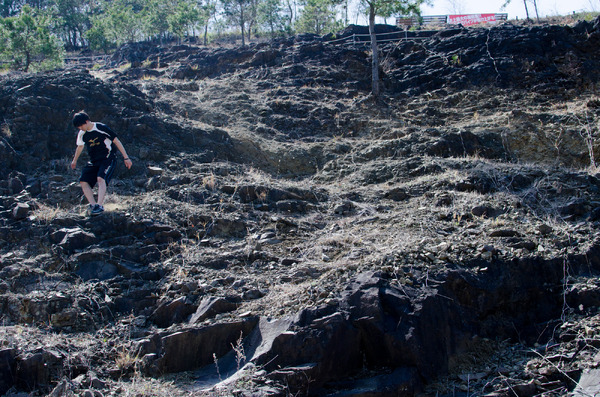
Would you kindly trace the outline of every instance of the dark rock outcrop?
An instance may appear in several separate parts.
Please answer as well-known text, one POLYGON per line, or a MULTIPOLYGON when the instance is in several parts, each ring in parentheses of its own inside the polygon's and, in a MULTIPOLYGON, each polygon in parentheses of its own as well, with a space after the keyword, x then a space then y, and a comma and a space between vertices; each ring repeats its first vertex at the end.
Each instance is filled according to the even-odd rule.
POLYGON ((5 394, 15 383, 15 376, 17 363, 15 357, 18 352, 14 349, 2 349, 0 352, 0 393, 5 394))
POLYGON ((33 75, 15 79, 3 79, 0 90, 0 118, 2 131, 10 131, 10 136, 0 138, 0 173, 15 170, 30 172, 44 164, 49 165, 62 158, 71 157, 74 151, 76 132, 70 122, 74 112, 85 109, 93 120, 106 123, 115 130, 134 158, 143 160, 152 153, 164 155, 164 151, 185 145, 196 146, 199 152, 205 151, 213 157, 217 152, 226 154, 227 150, 214 150, 220 147, 224 149, 228 146, 228 136, 222 132, 209 132, 196 129, 186 130, 172 122, 166 121, 155 114, 153 105, 139 89, 129 84, 113 86, 93 77, 86 71, 70 71, 66 72, 47 72, 44 77, 33 75))

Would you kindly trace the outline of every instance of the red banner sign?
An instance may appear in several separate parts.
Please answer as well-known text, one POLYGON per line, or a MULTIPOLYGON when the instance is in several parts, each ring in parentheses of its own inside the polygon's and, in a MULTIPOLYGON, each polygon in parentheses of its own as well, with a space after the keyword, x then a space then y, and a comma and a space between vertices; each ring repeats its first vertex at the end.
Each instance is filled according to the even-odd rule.
POLYGON ((466 14, 464 15, 449 15, 447 23, 450 24, 460 24, 464 26, 469 26, 478 24, 483 23, 496 23, 496 18, 495 14, 466 14))

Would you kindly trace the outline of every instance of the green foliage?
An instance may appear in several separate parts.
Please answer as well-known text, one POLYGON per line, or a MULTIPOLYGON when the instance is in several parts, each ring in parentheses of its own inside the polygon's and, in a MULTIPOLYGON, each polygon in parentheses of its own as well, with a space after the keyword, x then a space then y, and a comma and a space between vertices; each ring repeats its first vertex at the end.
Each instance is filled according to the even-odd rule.
POLYGON ((285 31, 285 24, 286 18, 283 11, 283 6, 280 0, 263 0, 258 7, 258 21, 263 27, 267 28, 271 36, 275 36, 277 32, 281 32, 285 31))
POLYGON ((242 45, 245 45, 246 32, 249 31, 249 26, 252 22, 252 14, 253 16, 252 8, 254 4, 252 0, 221 0, 223 8, 223 12, 227 20, 232 26, 236 26, 240 28, 242 36, 242 45))
POLYGON ((578 20, 591 21, 597 18, 600 14, 600 12, 578 12, 580 13, 576 13, 572 14, 573 19, 578 20))
POLYGON ((156 38, 165 37, 169 29, 168 17, 172 9, 171 2, 159 0, 148 0, 144 9, 145 31, 148 36, 156 38))
POLYGON ((109 40, 107 36, 107 29, 103 20, 99 20, 86 32, 84 37, 86 38, 91 49, 99 51, 100 50, 107 54, 114 45, 114 43, 109 40))
POLYGON ((106 10, 104 23, 108 38, 113 42, 119 45, 129 42, 135 42, 143 39, 143 21, 140 15, 141 9, 127 0, 118 0, 111 3, 106 10))
POLYGON ((65 44, 72 48, 75 48, 82 43, 84 33, 89 29, 91 24, 90 17, 96 10, 96 6, 94 0, 53 0, 53 5, 51 8, 53 11, 53 19, 55 22, 55 32, 65 44))
MULTIPOLYGON (((44 15, 46 19, 46 44, 39 47, 40 50, 57 44, 57 37, 68 50, 88 46, 94 50, 107 52, 123 44, 145 40, 164 40, 179 39, 203 34, 206 44, 208 36, 241 35, 243 46, 252 35, 256 38, 267 36, 274 37, 281 34, 308 33, 323 34, 334 33, 344 28, 348 18, 347 12, 348 0, 0 0, 0 16, 4 16, 7 21, 2 24, 3 37, 8 37, 10 31, 25 30, 26 20, 34 13, 37 19, 44 15), (21 25, 15 23, 9 18, 19 18, 21 25), (20 11, 24 3, 28 4, 25 12, 20 11)), ((1 44, 4 59, 14 59, 9 53, 17 47, 28 45, 24 55, 14 62, 15 66, 24 69, 31 63, 26 55, 31 53, 31 40, 18 37, 30 37, 28 32, 15 34, 1 44)), ((360 9, 369 11, 369 4, 377 2, 377 15, 390 16, 399 9, 398 5, 419 4, 425 0, 361 0, 360 9)), ((53 58, 47 55, 42 63, 46 64, 53 58)))
POLYGON ((25 4, 19 16, 5 18, 0 21, 0 59, 11 62, 14 69, 27 71, 31 70, 46 70, 62 66, 64 59, 64 48, 59 39, 51 33, 51 18, 49 13, 36 10, 25 4))
POLYGON ((450 64, 454 66, 461 66, 462 64, 462 62, 459 56, 460 55, 453 55, 450 60, 450 64))
POLYGON ((201 21, 201 12, 191 0, 179 0, 175 4, 171 13, 167 16, 167 20, 169 28, 169 32, 179 38, 183 38, 189 32, 192 27, 201 21))
POLYGON ((322 35, 340 30, 341 26, 341 22, 336 20, 336 2, 333 0, 307 0, 302 13, 296 25, 298 32, 311 33, 322 35))
POLYGON ((118 46, 128 42, 133 42, 145 39, 161 39, 175 36, 181 39, 193 31, 196 26, 204 24, 208 18, 208 8, 198 6, 194 0, 147 0, 141 1, 118 0, 110 2, 105 0, 101 12, 92 21, 92 26, 85 35, 92 49, 101 49, 105 51, 114 46, 118 46))

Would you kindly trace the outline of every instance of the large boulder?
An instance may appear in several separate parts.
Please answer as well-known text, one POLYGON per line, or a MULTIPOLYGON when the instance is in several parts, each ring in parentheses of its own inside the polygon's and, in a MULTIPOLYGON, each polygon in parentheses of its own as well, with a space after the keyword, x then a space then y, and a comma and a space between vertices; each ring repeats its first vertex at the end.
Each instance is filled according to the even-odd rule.
POLYGON ((166 302, 158 306, 158 308, 154 311, 150 317, 150 320, 160 327, 165 328, 175 323, 180 323, 186 320, 190 315, 196 311, 197 306, 191 302, 185 297, 181 297, 172 301, 166 302))
POLYGON ((0 394, 4 395, 15 383, 16 361, 16 355, 17 353, 15 349, 4 349, 0 351, 0 394))
POLYGON ((238 340, 243 340, 254 329, 259 319, 254 317, 231 323, 221 323, 199 328, 188 328, 176 332, 157 334, 150 338, 141 341, 138 345, 138 353, 144 364, 144 370, 148 373, 154 375, 186 371, 195 369, 210 364, 214 365, 214 361, 228 353, 238 340))
POLYGON ((230 299, 219 297, 209 297, 202 300, 195 313, 191 316, 190 321, 191 324, 199 323, 207 319, 212 318, 219 314, 233 311, 239 307, 239 303, 235 302, 230 299))
POLYGON ((68 253, 72 253, 76 251, 91 246, 99 241, 95 235, 80 228, 73 228, 71 229, 65 229, 61 231, 64 232, 64 236, 59 244, 59 245, 64 251, 68 253))
POLYGON ((21 388, 25 390, 50 390, 52 381, 59 378, 61 374, 64 356, 60 352, 49 350, 40 349, 40 350, 31 354, 21 354, 17 359, 16 384, 21 388))

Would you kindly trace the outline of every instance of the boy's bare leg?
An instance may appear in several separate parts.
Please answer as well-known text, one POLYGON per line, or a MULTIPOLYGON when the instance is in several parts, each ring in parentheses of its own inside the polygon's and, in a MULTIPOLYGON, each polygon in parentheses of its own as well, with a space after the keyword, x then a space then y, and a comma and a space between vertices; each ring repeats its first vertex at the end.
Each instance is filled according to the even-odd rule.
POLYGON ((103 178, 98 177, 97 179, 98 187, 98 198, 97 203, 102 206, 105 199, 107 189, 106 182, 103 178))
POLYGON ((95 205, 96 203, 94 196, 93 191, 89 184, 86 182, 80 182, 84 195, 88 201, 90 205, 95 205))

